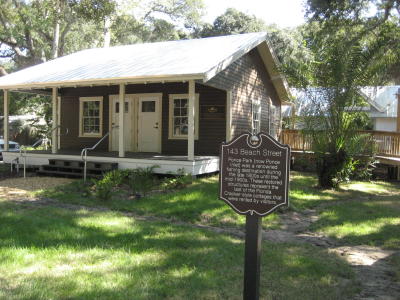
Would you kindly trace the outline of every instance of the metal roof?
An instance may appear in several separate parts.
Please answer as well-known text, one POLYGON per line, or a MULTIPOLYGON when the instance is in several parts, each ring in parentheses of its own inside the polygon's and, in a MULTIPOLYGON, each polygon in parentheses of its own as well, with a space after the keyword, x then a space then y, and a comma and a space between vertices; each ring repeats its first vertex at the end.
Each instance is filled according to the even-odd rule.
POLYGON ((37 65, 0 77, 0 89, 16 90, 21 89, 40 89, 54 87, 81 86, 108 84, 156 82, 188 80, 201 80, 205 83, 233 62, 257 46, 261 56, 280 95, 287 96, 287 83, 275 70, 277 59, 268 44, 266 32, 254 33, 196 39, 140 44, 103 48, 97 48, 84 50, 37 65))

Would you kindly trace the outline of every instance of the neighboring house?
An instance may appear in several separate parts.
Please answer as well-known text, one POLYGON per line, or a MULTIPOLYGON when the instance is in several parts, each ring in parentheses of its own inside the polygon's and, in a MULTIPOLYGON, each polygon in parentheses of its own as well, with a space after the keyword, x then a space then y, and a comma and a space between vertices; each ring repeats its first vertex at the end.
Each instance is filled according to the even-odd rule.
POLYGON ((398 117, 398 105, 400 94, 400 86, 382 86, 378 87, 369 87, 361 89, 369 100, 370 106, 368 112, 370 116, 373 121, 374 130, 381 131, 393 131, 391 132, 399 131, 397 127, 398 117))
MULTIPOLYGON (((153 43, 85 50, 16 72, 0 78, 0 88, 5 91, 5 115, 7 115, 8 91, 20 90, 52 95, 53 103, 53 121, 61 127, 55 130, 69 129, 68 135, 61 135, 57 144, 57 135, 53 134, 52 153, 34 153, 29 156, 30 164, 46 164, 51 159, 81 160, 80 154, 83 148, 92 146, 104 138, 89 157, 90 161, 118 163, 120 168, 131 168, 142 166, 159 165, 155 172, 162 173, 183 169, 195 175, 218 170, 219 144, 243 133, 263 131, 277 137, 281 126, 281 103, 288 99, 287 82, 277 71, 277 60, 269 45, 266 32, 189 40, 153 43)), ((15 159, 12 154, 5 153, 5 161, 15 159)))
MULTIPOLYGON (((400 95, 400 86, 383 86, 379 87, 365 87, 360 89, 360 94, 365 99, 366 107, 358 107, 357 110, 366 112, 371 118, 373 125, 373 130, 380 131, 397 131, 397 124, 398 98, 400 95)), ((292 103, 283 103, 282 108, 282 118, 286 128, 295 129, 299 129, 303 128, 302 116, 309 116, 309 106, 313 106, 315 102, 318 102, 318 88, 315 88, 315 92, 307 93, 307 96, 303 91, 296 89, 291 89, 291 95, 293 95, 295 99, 292 103), (312 102, 308 99, 309 95, 314 98, 312 102)))

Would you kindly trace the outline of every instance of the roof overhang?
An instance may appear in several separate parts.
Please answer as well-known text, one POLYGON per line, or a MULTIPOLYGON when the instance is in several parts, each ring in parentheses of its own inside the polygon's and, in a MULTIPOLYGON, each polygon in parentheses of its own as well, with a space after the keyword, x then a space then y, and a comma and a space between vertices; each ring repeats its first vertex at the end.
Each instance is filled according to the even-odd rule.
POLYGON ((116 85, 123 84, 138 84, 171 82, 175 82, 193 80, 203 80, 204 78, 203 74, 192 74, 186 75, 162 75, 158 76, 138 77, 114 78, 106 78, 85 80, 73 81, 64 81, 50 82, 42 83, 44 82, 36 83, 35 82, 24 84, 19 85, 1 86, 0 88, 5 90, 14 91, 22 91, 27 92, 30 90, 41 90, 51 88, 83 87, 92 86, 116 85))
POLYGON ((273 51, 271 46, 268 40, 265 40, 256 47, 259 53, 270 76, 272 83, 275 88, 278 95, 282 103, 289 100, 290 98, 289 86, 287 81, 285 77, 279 72, 278 68, 280 64, 278 59, 273 51))

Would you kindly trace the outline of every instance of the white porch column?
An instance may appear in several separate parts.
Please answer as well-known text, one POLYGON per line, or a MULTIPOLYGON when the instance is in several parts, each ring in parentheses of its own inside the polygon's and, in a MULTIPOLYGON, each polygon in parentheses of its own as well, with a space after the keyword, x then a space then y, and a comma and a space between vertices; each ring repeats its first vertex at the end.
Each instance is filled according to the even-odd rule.
POLYGON ((52 139, 52 154, 56 154, 58 150, 58 130, 56 129, 58 125, 58 89, 54 87, 52 90, 52 139))
POLYGON ((188 117, 188 160, 194 160, 194 141, 195 119, 195 84, 194 80, 189 80, 189 96, 188 117))
POLYGON ((119 140, 119 157, 125 157, 125 151, 124 130, 124 124, 125 106, 124 102, 125 98, 125 84, 120 84, 119 89, 119 140))
POLYGON ((8 151, 9 149, 9 92, 8 90, 4 90, 4 118, 3 122, 4 122, 3 130, 4 150, 4 151, 8 151))
POLYGON ((227 91, 226 106, 226 140, 227 142, 231 140, 232 138, 232 91, 227 91))

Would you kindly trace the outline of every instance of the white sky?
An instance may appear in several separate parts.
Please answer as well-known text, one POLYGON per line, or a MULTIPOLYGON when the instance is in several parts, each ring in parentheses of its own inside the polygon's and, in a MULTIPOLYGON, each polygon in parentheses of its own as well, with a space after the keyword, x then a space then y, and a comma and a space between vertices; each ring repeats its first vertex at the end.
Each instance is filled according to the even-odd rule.
POLYGON ((204 19, 207 22, 212 23, 216 17, 224 13, 230 7, 235 8, 247 14, 254 15, 259 18, 264 20, 268 24, 274 23, 282 27, 293 27, 304 23, 304 13, 303 4, 304 0, 203 0, 206 6, 207 13, 204 19))

